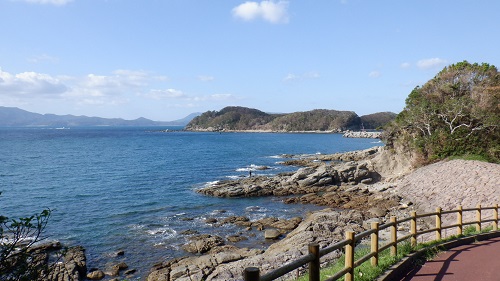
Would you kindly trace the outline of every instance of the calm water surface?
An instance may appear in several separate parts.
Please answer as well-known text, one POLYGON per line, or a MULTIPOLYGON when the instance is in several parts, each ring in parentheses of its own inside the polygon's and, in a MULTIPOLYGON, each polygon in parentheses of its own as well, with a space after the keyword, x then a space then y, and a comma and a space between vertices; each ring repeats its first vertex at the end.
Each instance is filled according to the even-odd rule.
MULTIPOLYGON (((249 171, 257 166, 269 166, 269 170, 252 172, 256 174, 274 174, 297 169, 279 165, 280 154, 324 154, 369 148, 382 143, 372 139, 347 139, 338 134, 207 133, 180 132, 160 132, 163 128, 142 128, 94 127, 65 129, 47 128, 0 128, 0 214, 12 217, 27 216, 47 208, 53 209, 53 213, 45 235, 71 245, 82 245, 86 248, 89 267, 104 268, 108 262, 125 261, 132 268, 138 269, 137 277, 144 277, 152 265, 163 259, 186 255, 180 248, 186 237, 178 233, 189 229, 204 233, 214 233, 223 236, 240 231, 236 226, 213 227, 204 222, 207 217, 223 218, 233 215, 244 215, 254 219, 270 216, 286 218, 302 216, 314 206, 284 205, 276 198, 221 199, 198 195, 194 190, 214 181, 247 176, 249 171), (125 250, 125 256, 118 258, 110 257, 118 250, 125 250)), ((263 247, 262 238, 245 242, 263 247)))

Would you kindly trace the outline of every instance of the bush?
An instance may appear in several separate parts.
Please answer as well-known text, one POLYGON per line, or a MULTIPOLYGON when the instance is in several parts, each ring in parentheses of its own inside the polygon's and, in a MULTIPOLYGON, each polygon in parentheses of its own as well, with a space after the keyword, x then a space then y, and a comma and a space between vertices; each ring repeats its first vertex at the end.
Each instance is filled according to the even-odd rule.
POLYGON ((394 145, 403 146, 406 150, 418 153, 425 163, 431 162, 452 156, 477 155, 492 162, 500 162, 500 131, 498 127, 500 123, 500 75, 496 67, 485 63, 481 64, 471 64, 465 61, 446 67, 433 78, 421 87, 417 87, 408 95, 405 108, 387 128, 383 137, 389 146, 394 145))

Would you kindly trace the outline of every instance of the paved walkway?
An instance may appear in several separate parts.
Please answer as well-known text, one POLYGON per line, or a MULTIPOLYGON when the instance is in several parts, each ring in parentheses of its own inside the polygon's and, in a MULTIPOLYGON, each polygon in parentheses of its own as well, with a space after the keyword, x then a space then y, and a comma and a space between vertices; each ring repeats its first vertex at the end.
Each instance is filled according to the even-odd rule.
POLYGON ((496 281, 500 281, 500 236, 473 244, 460 246, 441 253, 431 261, 426 262, 424 265, 414 268, 408 275, 401 278, 400 281, 496 281))

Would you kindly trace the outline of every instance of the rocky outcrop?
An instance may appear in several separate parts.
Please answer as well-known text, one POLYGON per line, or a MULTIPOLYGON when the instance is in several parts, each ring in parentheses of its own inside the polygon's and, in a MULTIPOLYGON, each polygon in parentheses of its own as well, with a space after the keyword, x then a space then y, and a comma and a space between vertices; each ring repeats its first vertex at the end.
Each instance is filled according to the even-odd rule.
MULTIPOLYGON (((301 218, 286 220, 275 218, 268 218, 252 221, 246 217, 232 216, 222 219, 207 218, 206 223, 216 226, 222 226, 229 223, 244 227, 248 230, 255 229, 262 232, 262 239, 277 239, 266 251, 243 249, 238 249, 231 245, 226 245, 209 242, 211 235, 198 235, 193 237, 184 249, 190 248, 201 256, 187 257, 164 262, 156 266, 148 277, 148 281, 161 280, 240 280, 243 269, 250 266, 258 266, 263 274, 307 254, 307 245, 312 242, 319 243, 321 248, 343 239, 345 230, 363 231, 363 226, 375 219, 381 222, 387 221, 389 216, 405 208, 402 198, 389 191, 394 191, 394 185, 376 183, 381 178, 374 166, 382 164, 373 160, 385 150, 378 147, 361 151, 330 155, 311 155, 289 156, 303 160, 304 166, 295 172, 269 177, 252 177, 231 181, 226 181, 200 189, 200 193, 212 196, 224 197, 275 196, 287 196, 284 203, 298 203, 322 205, 331 208, 309 214, 303 222, 301 218), (206 252, 198 250, 206 248, 206 252), (341 209, 345 211, 333 211, 341 209)), ((236 235, 229 235, 225 238, 229 242, 244 239, 244 231, 236 235)), ((342 253, 334 252, 322 258, 322 262, 327 263, 338 257, 342 253)), ((223 240, 211 237, 217 241, 223 240)))
MULTIPOLYGON (((318 159, 312 159, 304 158, 303 161, 314 163, 313 167, 304 167, 292 174, 283 174, 272 177, 254 177, 236 180, 223 181, 211 186, 206 187, 199 190, 197 192, 207 195, 218 197, 237 197, 276 196, 284 196, 302 194, 306 194, 326 191, 330 186, 338 186, 345 184, 373 183, 380 179, 380 175, 375 171, 372 163, 368 160, 337 163, 326 163, 326 161, 330 161, 336 156, 331 156, 330 158, 317 156, 318 159), (317 161, 322 161, 319 165, 317 161)), ((365 156, 374 154, 380 150, 378 148, 359 152, 359 154, 365 156)), ((345 157, 338 157, 344 159, 361 159, 360 155, 350 155, 345 157)))
MULTIPOLYGON (((148 277, 147 281, 194 280, 241 280, 244 268, 251 266, 258 266, 263 273, 281 266, 306 254, 309 242, 319 243, 321 247, 325 247, 343 239, 344 229, 351 229, 355 231, 362 231, 361 224, 364 219, 362 213, 353 210, 340 212, 328 209, 311 214, 294 230, 283 239, 271 245, 266 251, 256 250, 240 249, 230 246, 216 247, 205 255, 197 257, 190 257, 178 259, 156 265, 148 277)), ((341 252, 334 252, 321 259, 326 263, 339 256, 341 252)))
POLYGON ((76 246, 68 249, 61 262, 54 264, 48 276, 47 280, 56 281, 72 281, 85 280, 87 269, 85 252, 84 248, 80 246, 76 246))
POLYGON ((190 242, 184 245, 183 248, 186 251, 192 253, 203 253, 207 252, 216 246, 219 246, 224 245, 224 239, 221 237, 213 235, 207 234, 202 234, 204 235, 200 235, 194 236, 189 238, 190 242))
POLYGON ((348 138, 375 138, 373 139, 380 138, 380 137, 382 133, 380 132, 375 132, 357 131, 346 131, 345 133, 344 131, 343 137, 348 138))

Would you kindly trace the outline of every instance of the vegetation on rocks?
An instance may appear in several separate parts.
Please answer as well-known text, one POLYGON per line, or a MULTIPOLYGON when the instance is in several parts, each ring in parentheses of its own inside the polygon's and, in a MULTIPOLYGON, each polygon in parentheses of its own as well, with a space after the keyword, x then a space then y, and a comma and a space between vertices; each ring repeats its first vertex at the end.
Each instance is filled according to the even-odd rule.
POLYGON ((409 95, 404 109, 391 124, 387 126, 384 138, 389 146, 402 146, 418 156, 421 165, 451 156, 464 155, 479 155, 493 162, 500 162, 500 132, 499 128, 500 120, 500 75, 496 67, 485 63, 480 64, 464 61, 446 67, 432 79, 422 86, 416 87, 409 95))
POLYGON ((208 111, 195 118, 186 126, 186 130, 199 131, 221 131, 225 130, 242 131, 274 131, 285 132, 308 131, 333 131, 358 130, 363 127, 367 129, 374 129, 381 126, 394 119, 396 114, 392 113, 377 113, 360 117, 355 113, 351 111, 342 111, 319 109, 303 112, 296 112, 288 114, 269 114, 256 109, 234 106, 230 106, 218 111, 208 111))

